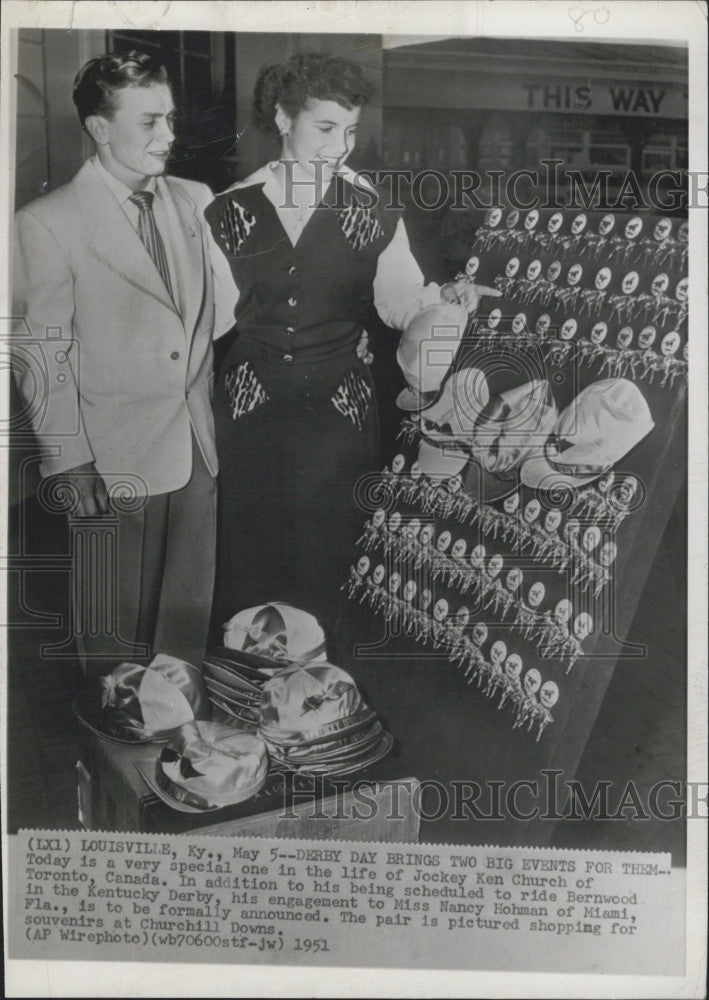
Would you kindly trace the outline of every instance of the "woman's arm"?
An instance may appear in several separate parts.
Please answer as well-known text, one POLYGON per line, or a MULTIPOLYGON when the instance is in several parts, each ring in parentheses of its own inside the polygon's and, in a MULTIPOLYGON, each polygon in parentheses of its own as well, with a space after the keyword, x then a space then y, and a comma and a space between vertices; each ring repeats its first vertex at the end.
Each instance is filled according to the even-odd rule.
POLYGON ((411 251, 403 219, 399 219, 394 237, 380 256, 374 282, 374 301, 378 314, 386 325, 403 330, 415 315, 423 309, 442 301, 461 303, 471 314, 477 311, 480 297, 484 295, 499 297, 500 293, 497 289, 479 285, 467 280, 449 282, 441 286, 433 282, 425 285, 423 275, 411 251))
POLYGON ((394 236, 379 258, 373 286, 375 307, 380 317, 385 324, 396 329, 404 329, 413 317, 425 307, 441 302, 441 286, 433 282, 425 286, 423 275, 411 251, 403 219, 399 219, 394 236))

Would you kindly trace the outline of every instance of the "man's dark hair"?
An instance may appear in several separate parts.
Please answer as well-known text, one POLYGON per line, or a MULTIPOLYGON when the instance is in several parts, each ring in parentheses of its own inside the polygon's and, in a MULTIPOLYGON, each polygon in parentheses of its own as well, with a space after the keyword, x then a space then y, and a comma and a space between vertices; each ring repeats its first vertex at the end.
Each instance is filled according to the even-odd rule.
POLYGON ((165 67, 153 57, 142 52, 134 50, 123 54, 110 53, 90 60, 81 69, 74 80, 73 99, 83 126, 88 116, 97 115, 110 119, 115 111, 113 97, 116 91, 132 86, 146 87, 156 83, 170 84, 165 67))

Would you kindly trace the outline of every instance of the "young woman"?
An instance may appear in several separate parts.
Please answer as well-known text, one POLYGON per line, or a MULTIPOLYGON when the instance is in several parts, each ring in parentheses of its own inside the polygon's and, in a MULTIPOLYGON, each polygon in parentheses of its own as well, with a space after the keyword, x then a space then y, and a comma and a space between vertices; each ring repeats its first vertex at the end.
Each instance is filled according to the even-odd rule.
POLYGON ((255 87, 254 122, 260 128, 281 134, 281 156, 217 197, 205 213, 215 238, 229 262, 239 294, 235 312, 238 333, 218 372, 213 401, 220 468, 220 494, 215 627, 246 606, 277 600, 292 603, 331 624, 363 514, 356 501, 358 480, 379 466, 377 412, 371 375, 355 351, 373 301, 384 323, 399 329, 418 311, 431 303, 463 297, 471 312, 479 299, 473 287, 426 285, 411 253, 401 215, 386 207, 386 197, 343 165, 354 146, 359 115, 373 93, 357 63, 320 54, 301 54, 262 72, 255 87))

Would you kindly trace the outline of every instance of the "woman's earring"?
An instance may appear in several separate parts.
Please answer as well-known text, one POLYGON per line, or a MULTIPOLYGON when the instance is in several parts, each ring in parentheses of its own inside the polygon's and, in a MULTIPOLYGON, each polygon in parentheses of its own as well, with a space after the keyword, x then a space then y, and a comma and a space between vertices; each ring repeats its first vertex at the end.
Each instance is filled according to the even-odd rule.
POLYGON ((288 131, 290 131, 286 128, 280 128, 280 133, 282 137, 286 137, 288 135, 288 131))

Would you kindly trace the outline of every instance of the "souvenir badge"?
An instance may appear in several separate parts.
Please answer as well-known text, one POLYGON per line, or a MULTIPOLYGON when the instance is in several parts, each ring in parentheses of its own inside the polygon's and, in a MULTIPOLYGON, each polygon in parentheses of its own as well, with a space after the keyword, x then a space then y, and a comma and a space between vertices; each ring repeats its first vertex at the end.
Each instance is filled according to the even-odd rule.
POLYGON ((668 333, 663 337, 660 348, 662 353, 665 357, 673 356, 677 351, 680 345, 680 335, 676 330, 668 333))
POLYGON ((593 620, 587 611, 582 611, 580 615, 576 615, 574 619, 574 634, 580 643, 593 632, 593 620))
POLYGON ((688 242, 688 222, 685 221, 681 223, 678 229, 677 234, 677 238, 679 242, 686 243, 688 242))
POLYGON ((688 352, 689 350, 688 343, 687 341, 684 345, 682 353, 684 361, 688 361, 688 352))
POLYGON ((389 579, 388 588, 391 594, 394 595, 399 591, 401 584, 401 578, 400 573, 394 572, 389 579))
POLYGON ((457 611, 455 615, 456 624, 463 630, 468 625, 470 616, 468 608, 462 605, 457 611))
POLYGON ((614 478, 614 473, 610 472, 601 477, 598 481, 598 488, 601 493, 604 494, 608 491, 612 483, 614 478))
POLYGON ((455 558, 463 558, 465 555, 467 547, 466 541, 463 539, 457 539, 453 545, 451 553, 455 558))
POLYGON ((536 226, 538 222, 539 218, 539 213, 537 209, 533 209, 528 212, 525 218, 524 225, 525 229, 529 231, 533 230, 536 226))
POLYGON ((478 256, 472 256, 467 262, 465 266, 465 273, 468 278, 472 278, 476 275, 479 268, 480 262, 478 256))
POLYGON ((370 566, 370 559, 366 556, 361 556, 356 565, 356 572, 359 577, 364 577, 368 571, 370 566))
POLYGON ((655 240, 662 242, 667 239, 670 235, 672 227, 672 223, 670 219, 664 218, 658 221, 654 229, 653 236, 655 240))
POLYGON ((544 528, 547 533, 555 533, 561 524, 562 516, 560 511, 556 509, 552 509, 547 512, 544 521, 544 528))
POLYGON ((667 273, 661 272, 653 278, 651 286, 652 291, 657 297, 665 294, 669 286, 669 277, 667 273))
POLYGON ((656 328, 653 326, 647 326, 640 331, 638 338, 638 347, 645 350, 651 347, 656 338, 656 328))
POLYGON ((508 229, 512 229, 518 224, 520 212, 516 209, 512 209, 506 217, 505 224, 508 229))
POLYGON ((599 224, 598 231, 600 235, 607 236, 613 229, 615 225, 615 217, 611 214, 604 215, 599 224))
POLYGON ((490 651, 490 659, 492 664, 499 667, 504 661, 507 655, 507 646, 503 640, 496 640, 492 645, 490 651))
POLYGON ((482 568, 486 555, 486 550, 484 544, 477 544, 472 550, 470 554, 470 562, 476 569, 482 568))
POLYGON ((503 509, 508 514, 512 514, 519 508, 520 502, 520 497, 519 493, 514 493, 503 500, 503 509))
POLYGON ((643 221, 638 217, 632 217, 627 223, 625 227, 625 237, 628 239, 634 239, 641 233, 643 226, 643 221))
POLYGON ((571 340, 576 334, 578 326, 577 320, 574 318, 569 318, 561 325, 560 336, 561 340, 571 340))
POLYGON ((554 610, 554 618, 561 624, 566 624, 572 616, 572 605, 570 600, 566 599, 562 599, 557 604, 554 610))
POLYGON ((412 465, 410 472, 411 477, 415 482, 421 477, 422 473, 421 467, 418 461, 415 461, 412 465))
POLYGON ((502 209, 498 207, 494 207, 489 210, 485 218, 486 225, 492 228, 496 228, 499 224, 502 218, 502 209))
POLYGON ((612 277, 612 273, 609 267, 602 267, 597 273, 594 280, 595 288, 600 291, 605 290, 608 286, 612 277))
POLYGON ((559 692, 558 687, 554 681, 546 681, 542 686, 539 693, 539 699, 541 704, 547 709, 551 709, 557 703, 559 696, 559 692))
POLYGON ((383 581, 385 577, 386 573, 385 568, 383 564, 378 564, 375 568, 372 574, 372 579, 375 585, 379 586, 383 581))
POLYGON ((432 541, 434 533, 434 529, 432 524, 428 523, 421 528, 419 541, 422 546, 428 546, 432 541))
POLYGON ((446 484, 448 489, 450 493, 454 495, 460 492, 462 488, 462 478, 459 473, 448 479, 446 484))
POLYGON ((399 453, 394 458, 392 462, 392 470, 396 475, 402 472, 405 466, 405 457, 399 453))
POLYGON ((543 583, 537 580, 531 587, 528 596, 528 603, 531 608, 537 608, 543 602, 545 595, 545 587, 543 583))
POLYGON ((606 540, 599 551, 598 558, 599 561, 602 566, 607 568, 614 562, 617 556, 617 546, 615 542, 611 540, 606 540))
POLYGON ((534 259, 528 266, 526 274, 528 280, 534 282, 540 277, 542 266, 540 259, 534 259))
POLYGON ((514 567, 506 574, 505 584, 508 590, 513 593, 520 588, 523 581, 523 573, 519 568, 514 567))
POLYGON ((561 228, 563 221, 563 215, 559 212, 555 212, 550 218, 547 225, 547 229, 549 233, 556 233, 561 228))
POLYGON ((541 686, 541 676, 539 670, 536 668, 531 668, 526 673, 523 679, 523 684, 526 692, 530 695, 535 695, 539 690, 541 686))
POLYGON ((523 332, 526 326, 526 313, 521 312, 516 314, 512 322, 512 330, 515 334, 519 334, 523 332))
POLYGON ((581 279, 583 272, 582 266, 578 263, 574 263, 570 268, 567 274, 567 284, 570 286, 576 286, 581 279))
POLYGON ((501 319, 502 314, 500 308, 495 308, 489 313, 487 320, 487 325, 489 329, 496 329, 501 319))
POLYGON ((513 278, 517 274, 520 265, 519 258, 513 256, 508 262, 505 269, 505 273, 508 278, 513 278))
POLYGON ((437 540, 436 545, 438 551, 442 553, 446 551, 450 544, 451 540, 451 533, 445 529, 439 536, 437 540))
POLYGON ((418 535, 421 527, 421 524, 418 518, 414 518, 407 524, 407 532, 409 536, 415 539, 418 535))
POLYGON ((489 560, 487 569, 488 575, 491 579, 495 579, 499 574, 503 565, 503 557, 499 554, 494 554, 489 560))
POLYGON ((472 638, 476 645, 480 647, 486 642, 488 635, 488 629, 486 624, 482 622, 478 622, 473 627, 472 634, 472 638))
POLYGON ((571 232, 575 235, 581 234, 586 227, 587 223, 587 216, 583 213, 581 213, 573 219, 571 226, 571 232))
POLYGON ((386 515, 384 510, 380 508, 373 514, 372 521, 373 526, 378 529, 382 527, 385 521, 386 515))
POLYGON ((554 259, 547 268, 546 277, 549 282, 555 282, 561 274, 562 266, 560 261, 554 259))
POLYGON ((618 333, 616 343, 619 348, 624 349, 628 347, 632 341, 633 335, 633 331, 631 327, 625 325, 618 333))
POLYGON ((595 324, 592 329, 589 336, 592 343, 598 346, 602 344, 606 337, 608 330, 607 324, 601 321, 595 324))
POLYGON ((433 614, 434 620, 440 623, 444 621, 448 615, 449 611, 449 607, 448 603, 444 598, 440 598, 436 603, 433 610, 433 614))
POLYGON ((523 516, 526 523, 531 524, 536 520, 539 515, 541 508, 539 501, 535 498, 532 498, 525 506, 523 516))
POLYGON ((538 318, 535 325, 535 330, 538 335, 542 337, 547 333, 551 323, 551 319, 549 314, 543 313, 538 318))
POLYGON ((599 527, 596 525, 592 525, 585 530, 582 540, 582 545, 586 552, 592 552, 599 544, 601 537, 601 533, 599 527))
POLYGON ((630 271, 623 277, 621 286, 622 290, 625 295, 630 295, 634 293, 638 286, 639 280, 639 276, 637 271, 630 271))
POLYGON ((675 296, 676 300, 683 303, 687 301, 688 295, 688 278, 684 277, 678 283, 675 290, 675 296))
POLYGON ((406 601, 410 603, 414 600, 416 594, 417 588, 416 582, 412 580, 408 580, 405 585, 403 591, 403 596, 406 601))
POLYGON ((430 605, 432 600, 432 594, 429 588, 423 588, 421 592, 420 599, 420 605, 423 611, 426 611, 430 605))
POLYGON ((504 667, 506 675, 513 680, 519 680, 523 669, 523 663, 521 658, 517 653, 512 653, 506 658, 504 667))

